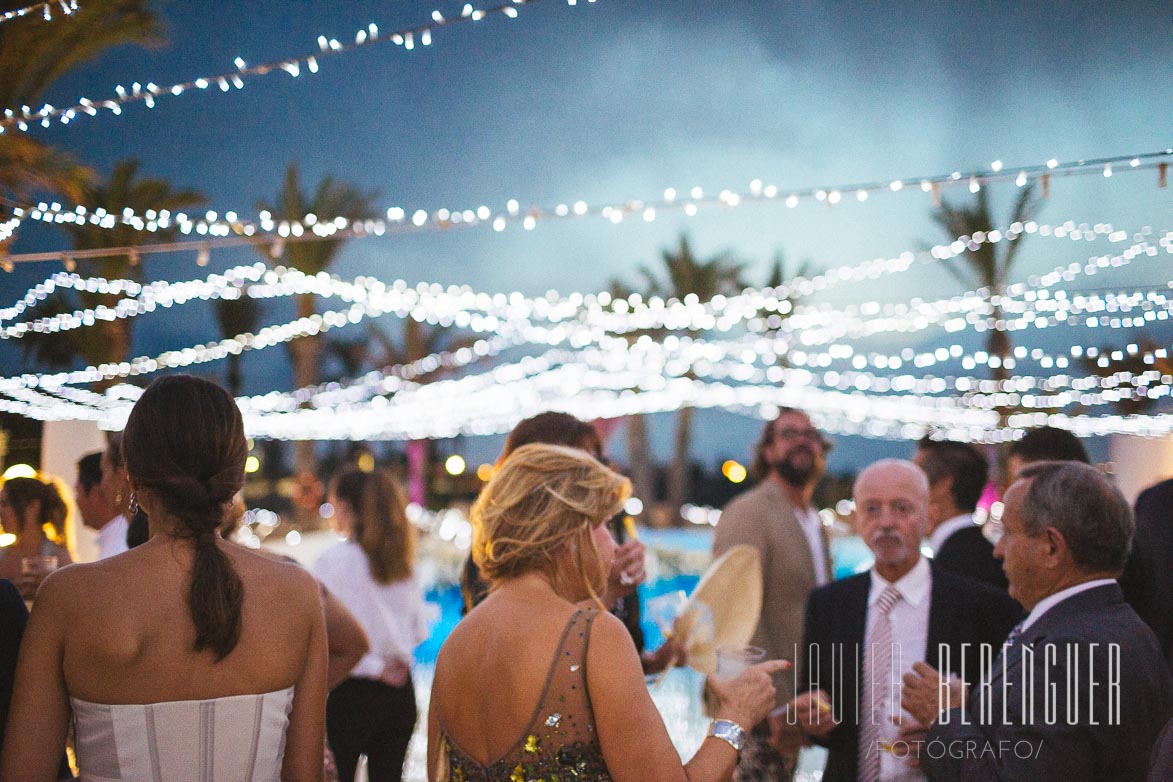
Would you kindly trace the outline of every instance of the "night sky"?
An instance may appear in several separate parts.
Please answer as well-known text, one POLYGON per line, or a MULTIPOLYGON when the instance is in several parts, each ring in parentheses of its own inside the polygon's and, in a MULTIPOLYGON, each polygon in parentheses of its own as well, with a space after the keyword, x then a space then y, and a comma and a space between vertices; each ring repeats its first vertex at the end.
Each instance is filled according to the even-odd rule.
MULTIPOLYGON (((666 187, 745 190, 756 177, 787 189, 983 169, 996 159, 1013 166, 1154 151, 1173 144, 1173 19, 1168 3, 962 3, 666 2, 542 0, 510 20, 498 16, 436 32, 433 45, 409 51, 386 43, 322 59, 320 73, 293 79, 283 73, 250 78, 244 89, 161 98, 153 110, 139 104, 35 133, 106 173, 121 158, 139 157, 143 173, 205 192, 211 209, 253 215, 259 199, 274 200, 287 163, 299 162, 306 184, 329 174, 379 192, 382 207, 467 209, 516 199, 523 205, 656 199, 666 187)), ((486 227, 350 242, 332 271, 340 275, 468 284, 487 291, 600 291, 615 276, 637 282, 636 270, 687 231, 702 255, 729 249, 750 263, 750 281, 763 282, 774 253, 822 269, 921 248, 945 238, 929 220, 930 196, 909 191, 836 206, 763 204, 612 224, 598 217, 497 233, 486 227)), ((464 3, 385 2, 160 2, 170 41, 161 50, 119 49, 54 85, 43 99, 61 106, 82 95, 98 100, 135 81, 165 84, 228 71, 237 55, 252 65, 314 51, 319 34, 345 41, 373 21, 384 32, 426 23, 434 7, 456 16, 464 3)), ((1173 228, 1173 189, 1157 190, 1155 172, 1120 172, 1110 180, 1095 176, 1054 181, 1039 220, 1114 223, 1122 228, 1173 228)), ((207 307, 140 317, 133 352, 139 356, 218 337, 207 307)), ((760 423, 722 413, 703 413, 693 452, 706 464, 727 456, 746 457, 760 423)), ((937 297, 962 290, 944 270, 933 269, 868 286, 838 289, 835 299, 937 297)), ((285 349, 274 348, 246 359, 246 391, 254 393, 291 387, 285 349)), ((1087 258, 1091 250, 1035 237, 1023 248, 1019 276, 1087 258)), ((881 454, 907 455, 910 444, 851 440, 833 454, 832 468, 852 466, 881 454)), ((1 283, 6 305, 59 267, 45 264, 24 266, 1 283)), ((192 254, 147 261, 153 279, 202 277, 192 254)), ((68 249, 63 234, 32 226, 19 237, 14 253, 68 249)), ((1160 284, 1171 275, 1152 263, 1114 275, 1112 285, 1160 284)), ((213 269, 257 260, 255 250, 214 251, 213 269)), ((501 441, 486 437, 462 446, 475 458, 490 458, 501 441)), ((670 416, 653 418, 657 450, 668 455, 670 416)), ((991 188, 999 214, 1006 214, 1016 189, 1011 183, 991 188)), ((19 350, 0 347, 0 367, 9 374, 21 364, 19 350)), ((288 319, 291 307, 270 304, 265 322, 288 319)), ((940 337, 932 332, 916 336, 915 348, 940 337)), ((945 197, 969 197, 960 187, 945 197)))

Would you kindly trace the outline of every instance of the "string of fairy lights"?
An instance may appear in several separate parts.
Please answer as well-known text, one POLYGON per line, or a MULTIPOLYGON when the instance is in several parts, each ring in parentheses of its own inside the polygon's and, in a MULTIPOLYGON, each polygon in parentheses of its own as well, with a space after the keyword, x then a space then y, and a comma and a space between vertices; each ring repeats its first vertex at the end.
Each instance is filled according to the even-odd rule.
MULTIPOLYGON (((494 327, 495 320, 480 325, 468 311, 478 308, 493 317, 516 317, 512 311, 520 309, 524 317, 571 318, 585 304, 593 324, 620 333, 640 330, 726 328, 764 310, 790 313, 789 296, 859 278, 851 273, 876 266, 874 262, 853 268, 835 269, 811 279, 799 278, 777 289, 747 290, 738 296, 713 298, 712 302, 645 300, 637 294, 613 301, 609 295, 527 298, 517 294, 476 294, 471 289, 420 285, 411 290, 402 279, 389 285, 366 277, 349 283, 324 274, 308 277, 294 270, 272 270, 259 263, 202 279, 173 283, 162 281, 143 286, 131 280, 106 280, 59 273, 31 289, 20 301, 0 312, 0 322, 11 320, 47 298, 55 289, 71 287, 90 292, 128 295, 114 307, 99 307, 13 324, 1 332, 5 338, 18 338, 30 332, 51 332, 83 327, 97 320, 129 317, 198 298, 236 297, 249 282, 248 295, 259 298, 311 293, 342 298, 448 325, 484 330, 494 327)), ((1049 298, 1047 289, 1077 276, 1126 265, 1138 258, 1150 258, 1173 251, 1173 233, 1160 231, 1155 242, 1145 238, 1118 253, 1094 256, 1085 263, 1074 263, 1008 287, 1004 294, 993 296, 981 289, 945 299, 885 305, 872 301, 840 308, 800 305, 791 315, 791 322, 804 330, 803 340, 810 345, 821 341, 814 330, 829 321, 878 321, 872 332, 921 328, 961 312, 984 314, 992 305, 1036 323, 1040 311, 1050 311, 1051 322, 1068 322, 1083 310, 1128 311, 1132 299, 1147 311, 1145 319, 1152 320, 1154 305, 1163 303, 1158 293, 1067 296, 1064 290, 1049 298), (892 326, 893 315, 903 320, 892 326)), ((889 273, 908 268, 911 253, 904 253, 888 267, 889 273)), ((943 259, 959 245, 973 247, 973 241, 935 248, 931 254, 943 259)), ((1105 225, 1097 227, 1116 241, 1126 233, 1105 225)), ((1064 236, 1064 232, 1045 225, 1039 231, 1044 235, 1064 236)), ((959 330, 967 325, 955 320, 944 323, 947 331, 959 330)), ((750 328, 769 329, 769 319, 751 324, 750 328)), ((1152 229, 1144 228, 1133 236, 1154 237, 1152 229)), ((999 327, 1014 331, 1019 325, 1012 320, 999 327)))
MULTIPOLYGON (((782 382, 788 385, 809 385, 809 381, 798 382, 797 377, 808 378, 815 376, 809 373, 799 376, 793 375, 793 370, 772 366, 764 371, 750 369, 750 374, 746 374, 745 368, 734 365, 730 368, 721 368, 697 371, 699 376, 715 376, 719 378, 731 377, 740 381, 777 383, 782 382)), ((1059 407, 1064 401, 1070 402, 1073 397, 1060 397, 1059 403, 1048 397, 1040 398, 1037 405, 1030 399, 1022 399, 1011 392, 1003 396, 992 395, 987 404, 984 396, 973 394, 962 397, 961 401, 975 409, 988 409, 1007 404, 1019 404, 1024 406, 1059 407)), ((50 404, 43 403, 34 411, 34 403, 38 399, 34 393, 30 397, 31 388, 20 388, 15 398, 17 402, 25 405, 24 410, 41 415, 61 415, 69 407, 62 402, 54 399, 50 404)), ((877 381, 873 376, 858 373, 844 376, 854 387, 855 391, 888 390, 901 390, 901 378, 890 380, 881 378, 877 381), (861 380, 868 381, 861 384, 861 380)), ((332 318, 329 314, 322 316, 321 320, 307 319, 294 325, 305 330, 300 333, 311 332, 322 326, 331 327, 335 325, 342 325, 352 320, 356 313, 353 311, 334 313, 332 318)), ((918 379, 910 389, 920 395, 927 393, 942 393, 950 389, 943 379, 929 377, 918 379)), ((1095 388, 1094 382, 1099 382, 1102 388, 1117 387, 1123 385, 1118 372, 1110 381, 1088 378, 1078 379, 1072 385, 1079 391, 1079 383, 1083 383, 1083 390, 1095 388)), ((1092 394, 1082 393, 1080 399, 1081 404, 1099 404, 1121 398, 1118 392, 1111 391, 1108 393, 1092 394)), ((382 390, 396 395, 395 405, 403 404, 411 394, 408 390, 415 386, 390 384, 384 383, 382 390)), ((196 359, 200 351, 181 351, 173 355, 174 361, 165 361, 166 366, 184 366, 196 359)), ((266 395, 269 411, 281 409, 288 415, 297 408, 298 400, 275 405, 273 400, 282 396, 266 395)), ((755 350, 745 352, 747 346, 742 346, 742 363, 748 364, 757 358, 765 358, 770 356, 769 352, 761 349, 761 344, 755 346, 755 350)), ((1023 389, 1027 389, 1037 386, 1041 381, 1037 378, 1020 378, 1005 381, 1023 389)), ((339 409, 341 400, 314 399, 315 405, 322 409, 339 409)), ((654 372, 639 381, 637 387, 645 389, 654 387, 657 374, 654 372)), ((1140 388, 1157 379, 1147 372, 1139 376, 1140 382, 1132 384, 1140 388)), ((491 297, 480 293, 480 299, 496 300, 497 304, 504 304, 510 301, 510 297, 501 296, 491 297)), ((971 381, 960 378, 953 388, 958 391, 966 391, 971 381)), ((138 366, 131 361, 131 374, 137 371, 154 371, 152 366, 138 366)), ((664 347, 673 347, 681 341, 677 338, 670 336, 663 341, 664 347)), ((204 359, 211 360, 227 354, 222 352, 218 354, 213 349, 209 349, 204 359)), ((947 357, 961 358, 957 345, 947 351, 947 357)), ((1145 359, 1167 356, 1167 351, 1161 350, 1145 356, 1145 359)), ((608 347, 628 344, 625 340, 612 338, 608 347)), ((832 386, 837 383, 827 373, 822 380, 825 385, 832 386)), ((649 366, 649 362, 644 355, 637 364, 646 371, 649 366)), ((636 344, 646 349, 647 345, 656 345, 650 340, 641 340, 636 344)), ((296 328, 292 331, 286 331, 284 337, 293 338, 300 332, 296 328)), ((522 298, 514 296, 511 301, 515 306, 525 303, 522 298)), ((429 294, 453 293, 439 289, 428 289, 429 294)), ((939 348, 933 355, 934 359, 945 360, 939 348)), ((684 362, 691 372, 699 369, 690 362, 684 362)), ((1160 392, 1146 395, 1153 400, 1161 397, 1160 392)), ((1079 355, 1084 348, 1073 348, 1072 355, 1079 355)), ((470 296, 475 300, 477 295, 464 290, 465 297, 470 296)), ((1159 381, 1168 386, 1169 378, 1163 376, 1159 381)), ((47 388, 53 386, 52 382, 42 382, 42 386, 47 388)), ((492 376, 494 383, 502 377, 498 374, 492 376)), ((987 390, 983 385, 978 391, 983 395, 987 390)), ((387 396, 381 395, 384 405, 388 404, 387 396)), ((1025 357, 1023 348, 1018 351, 1019 357, 1025 357)), ((364 432, 363 437, 377 436, 368 432, 364 432)), ((1087 348, 1088 355, 1092 354, 1095 348, 1087 348)), ((256 344, 264 345, 266 340, 260 339, 256 344)), ((336 428, 333 435, 341 436, 340 431, 336 428)), ((77 410, 69 410, 69 415, 76 415, 77 410)), ((618 377, 613 372, 607 371, 613 377, 618 377)), ((85 401, 73 396, 74 401, 85 401)), ((360 416, 368 411, 361 409, 360 416)), ((105 415, 110 413, 108 404, 105 415)), ((1041 359, 1035 353, 1032 358, 1041 359)), ((922 399, 913 401, 924 403, 922 399)), ((889 367, 893 363, 889 358, 889 367)), ((918 363, 925 363, 922 358, 918 363)), ((49 381, 48 377, 40 380, 49 381)), ((663 366, 661 362, 655 366, 663 366)), ((469 353, 476 355, 474 350, 469 353)), ((11 389, 5 388, 5 392, 11 389)))
POLYGON ((79 10, 77 0, 50 0, 46 2, 41 2, 0 14, 0 24, 31 15, 37 16, 44 22, 53 21, 55 9, 59 9, 62 15, 66 17, 70 16, 79 10))
MULTIPOLYGON (((323 274, 309 277, 295 270, 272 271, 260 263, 236 267, 202 280, 140 284, 131 280, 86 279, 74 273, 58 273, 30 289, 22 299, 0 311, 0 323, 10 322, 47 299, 56 289, 71 288, 90 293, 127 296, 113 305, 102 305, 11 324, 0 329, 0 338, 20 338, 30 333, 50 333, 80 328, 101 320, 136 316, 188 300, 238 297, 247 284, 250 297, 265 298, 309 293, 377 306, 384 312, 416 310, 415 295, 426 301, 428 308, 420 318, 434 317, 440 325, 477 328, 469 311, 480 310, 496 318, 519 307, 540 317, 570 318, 586 303, 594 322, 610 331, 623 333, 651 329, 728 328, 764 310, 790 315, 790 298, 908 270, 919 258, 909 250, 896 257, 836 268, 812 277, 797 277, 772 290, 748 289, 738 296, 714 298, 711 302, 669 302, 636 294, 613 302, 606 292, 587 300, 578 296, 530 299, 517 294, 490 296, 462 288, 439 289, 425 284, 410 290, 402 279, 389 285, 371 277, 348 282, 323 274)), ((1069 303, 1065 294, 1049 301, 1044 291, 1062 282, 1132 263, 1137 258, 1158 256, 1160 247, 1173 252, 1173 234, 1145 227, 1131 235, 1137 240, 1120 252, 1093 256, 1085 263, 1058 267, 1048 274, 1009 286, 1005 293, 993 296, 981 289, 934 302, 914 301, 902 306, 867 302, 842 308, 801 306, 793 315, 808 344, 817 344, 821 327, 867 336, 859 331, 876 322, 869 333, 927 327, 946 317, 969 312, 969 324, 984 328, 975 314, 986 314, 993 305, 1037 324, 1038 310, 1051 310, 1053 322, 1068 319, 1084 305, 1081 297, 1069 303)), ((1105 237, 1111 242, 1124 242, 1130 234, 1105 223, 1082 229, 1070 221, 1058 225, 1014 224, 1004 234, 1009 241, 1025 232, 1077 241, 1105 237)), ((1001 231, 991 231, 990 236, 964 237, 920 253, 920 259, 948 260, 983 243, 1002 240, 1001 231)), ((965 328, 968 323, 955 317, 944 325, 949 332, 965 328)), ((749 328, 770 329, 769 317, 749 328)), ((1016 320, 1005 325, 1011 331, 1022 327, 1016 320)))
MULTIPOLYGON (((198 279, 144 283, 78 275, 78 261, 117 256, 142 257, 165 252, 196 252, 196 265, 207 266, 213 248, 259 244, 277 262, 286 243, 478 227, 535 229, 542 222, 596 218, 616 225, 628 220, 654 221, 662 212, 730 209, 754 203, 837 205, 845 201, 866 202, 878 195, 922 192, 940 204, 943 190, 964 187, 972 194, 991 184, 1037 185, 1046 196, 1054 178, 1154 170, 1163 189, 1173 148, 1148 153, 1010 167, 997 160, 984 170, 791 190, 757 178, 745 189, 666 188, 659 197, 590 204, 582 200, 526 208, 514 197, 502 208, 384 208, 378 218, 356 220, 311 214, 293 221, 262 212, 253 219, 233 210, 200 215, 7 202, 0 242, 11 241, 25 220, 149 234, 173 230, 195 241, 2 256, 0 266, 53 260, 65 267, 0 312, 0 339, 83 329, 210 299, 274 299, 309 294, 341 302, 334 309, 208 343, 66 372, 0 377, 0 410, 46 420, 79 418, 120 429, 141 390, 122 382, 100 392, 78 387, 197 365, 389 315, 478 334, 472 345, 437 352, 347 381, 238 399, 251 436, 284 439, 409 439, 503 432, 538 409, 559 409, 590 419, 708 406, 769 417, 782 405, 802 407, 828 432, 916 438, 932 429, 963 441, 996 442, 1012 438, 1016 428, 1047 422, 1086 435, 1117 433, 1162 436, 1173 432, 1173 415, 1093 415, 1081 411, 1123 401, 1154 404, 1170 396, 1169 347, 1134 344, 1112 350, 1089 344, 1072 345, 1066 356, 1020 345, 1005 357, 955 344, 924 350, 862 350, 856 342, 881 335, 908 335, 936 327, 949 334, 1069 327, 1126 329, 1170 320, 1172 285, 1069 292, 1063 284, 1173 253, 1173 232, 1087 224, 1023 222, 933 247, 832 269, 824 273, 711 299, 549 293, 538 297, 361 277, 351 281, 258 263, 198 279), (874 280, 1028 235, 1080 242, 1108 242, 1113 248, 996 291, 981 288, 941 299, 888 302, 871 299, 840 306, 803 300, 838 285, 874 280), (118 299, 66 313, 25 318, 56 291, 66 289, 118 299), (979 367, 1017 372, 999 380, 971 376, 979 367), (1142 369, 1099 373, 1125 361, 1142 369), (1030 375, 1030 362, 1047 372, 1030 375), (486 358, 498 363, 474 370, 486 358), (1002 426, 1004 409, 1016 409, 1002 426)), ((430 22, 387 34, 372 23, 345 42, 321 36, 315 52, 254 66, 236 57, 233 70, 163 87, 151 82, 116 87, 112 98, 5 111, 0 133, 64 124, 139 102, 152 109, 160 99, 191 93, 242 90, 247 79, 281 71, 294 78, 319 71, 319 59, 386 41, 407 51, 431 45, 434 30, 499 14, 511 18, 534 0, 517 0, 481 10, 468 3, 456 17, 433 11, 430 22)), ((59 0, 6 13, 0 22, 39 10, 51 21, 54 5, 71 15, 78 4, 59 0)))
MULTIPOLYGON (((86 279, 60 272, 4 312, 7 316, 47 296, 56 287, 137 294, 112 306, 69 314, 70 321, 43 319, 31 322, 31 331, 67 330, 200 299, 241 296, 243 286, 252 283, 246 294, 260 298, 312 293, 343 298, 350 307, 209 343, 124 362, 47 375, 24 375, 0 381, 0 387, 94 382, 145 374, 163 369, 200 364, 389 313, 494 336, 457 351, 424 357, 409 365, 384 369, 380 376, 413 377, 442 368, 455 369, 521 344, 568 344, 578 348, 598 342, 601 335, 659 328, 687 332, 714 328, 724 332, 739 324, 752 333, 771 321, 760 314, 790 308, 790 302, 769 291, 747 291, 739 296, 706 303, 638 301, 610 301, 608 294, 528 299, 517 294, 492 296, 467 289, 420 285, 410 289, 400 280, 388 286, 364 277, 351 283, 323 275, 307 276, 294 270, 272 270, 259 263, 200 280, 143 285, 127 280, 86 279), (614 317, 620 311, 628 319, 659 312, 657 320, 625 322, 614 317), (544 320, 553 327, 537 326, 534 320, 544 320)), ((896 305, 905 320, 898 323, 879 303, 852 305, 841 311, 798 305, 771 343, 758 342, 753 349, 773 361, 782 356, 797 366, 829 367, 837 360, 850 359, 854 368, 898 369, 905 360, 892 354, 856 355, 848 343, 833 343, 824 352, 809 348, 820 339, 815 321, 808 322, 808 313, 820 320, 846 321, 860 311, 876 314, 889 331, 905 332, 929 327, 924 311, 957 312, 954 301, 968 302, 972 322, 979 325, 990 305, 984 297, 972 292, 945 301, 948 307, 930 301, 920 308, 896 305)), ((1019 317, 1038 328, 1052 321, 1072 323, 1083 312, 1113 311, 1119 328, 1120 314, 1135 306, 1143 310, 1140 322, 1168 320, 1169 298, 1161 291, 1065 295, 1049 299, 1038 285, 1027 291, 1030 301, 1001 297, 1000 306, 1026 314, 1019 317), (1039 318, 1036 310, 1061 307, 1062 318, 1052 313, 1039 318), (1013 306, 1020 303, 1029 304, 1037 309, 1013 306)), ((963 366, 972 370, 979 363, 1013 369, 1015 359, 983 355, 962 357, 956 344, 950 350, 938 349, 931 360, 921 355, 912 362, 919 368, 952 358, 962 358, 963 366)), ((2 335, 25 334, 27 322, 0 329, 2 335)), ((313 389, 300 389, 295 395, 312 399, 313 389)), ((1161 245, 1173 252, 1167 233, 1161 245)), ((1098 325, 1096 318, 1089 318, 1084 325, 1098 325)), ((871 326, 870 335, 883 330, 871 326)), ((1001 326, 1012 330, 1013 321, 1001 326)))
MULTIPOLYGON (((1017 168, 1017 174, 1008 172, 1000 161, 993 161, 988 169, 966 173, 958 171, 908 179, 818 186, 786 191, 757 179, 745 190, 722 189, 716 197, 707 197, 700 186, 683 191, 667 188, 660 199, 649 200, 634 198, 594 205, 582 200, 554 205, 523 207, 517 198, 509 199, 503 210, 496 210, 483 204, 475 208, 424 210, 392 206, 379 210, 383 217, 351 221, 345 217, 308 214, 299 220, 279 219, 264 210, 254 219, 241 217, 237 210, 207 211, 203 216, 149 209, 140 215, 128 207, 117 214, 101 207, 42 202, 35 205, 7 202, 12 212, 12 232, 25 218, 51 224, 76 224, 108 229, 125 228, 146 234, 175 228, 183 235, 217 239, 217 247, 272 243, 278 257, 283 242, 378 237, 390 234, 440 231, 489 225, 498 232, 515 223, 532 232, 540 222, 598 218, 617 225, 630 216, 651 223, 664 211, 679 211, 694 217, 701 208, 730 209, 753 203, 782 203, 792 209, 805 202, 832 206, 840 202, 842 193, 856 193, 855 201, 868 201, 868 193, 932 192, 939 201, 941 187, 965 186, 971 191, 991 183, 1012 181, 1020 188, 1033 181, 1048 189, 1051 177, 1103 174, 1116 170, 1158 170, 1158 185, 1164 188, 1173 149, 1061 163, 1056 159, 1017 168)), ((210 244, 133 245, 70 253, 34 253, 4 257, 6 267, 23 262, 60 261, 68 267, 83 259, 164 252, 195 251, 199 265, 207 264, 210 244)), ((1078 240, 1080 230, 1074 227, 1071 231, 1078 240)))
MULTIPOLYGON (((918 437, 930 428, 961 438, 994 443, 1011 435, 997 427, 996 405, 1013 400, 993 398, 985 405, 980 397, 933 397, 913 394, 891 397, 821 388, 809 372, 785 369, 781 383, 735 385, 715 380, 665 375, 648 351, 590 350, 547 354, 470 377, 418 385, 408 384, 392 397, 383 394, 366 401, 320 408, 260 410, 246 398, 240 403, 252 435, 288 439, 394 439, 492 433, 505 430, 535 406, 560 408, 587 417, 610 417, 678 409, 682 405, 714 407, 768 415, 780 405, 799 405, 815 414, 831 431, 886 436, 918 437)), ((1173 426, 1173 416, 1069 416, 1049 410, 1011 415, 1010 427, 1041 421, 1058 422, 1082 435, 1125 433, 1152 436, 1168 434, 1173 426)), ((59 415, 72 405, 39 389, 19 389, 2 408, 28 414, 59 415)), ((140 389, 120 386, 115 403, 101 410, 87 409, 86 416, 114 429, 121 425, 140 389)))
MULTIPOLYGON (((513 19, 518 17, 519 10, 540 0, 511 0, 500 5, 479 9, 466 2, 459 15, 446 17, 438 10, 434 10, 428 22, 388 33, 382 32, 374 22, 356 31, 352 41, 343 42, 323 35, 318 37, 316 51, 258 65, 249 66, 241 57, 235 57, 233 70, 166 85, 135 82, 128 88, 117 84, 112 97, 101 99, 81 98, 75 103, 61 108, 46 103, 38 110, 24 105, 18 110, 6 109, 0 123, 0 133, 12 131, 28 132, 32 126, 50 127, 54 119, 64 126, 84 116, 97 116, 103 109, 116 116, 123 114, 123 105, 142 102, 148 109, 154 108, 159 99, 218 89, 223 92, 243 89, 248 78, 279 72, 298 78, 304 73, 318 73, 320 59, 380 43, 388 42, 407 51, 432 45, 434 32, 459 23, 480 21, 490 16, 498 15, 513 19)), ((51 4, 41 3, 47 16, 51 4)))

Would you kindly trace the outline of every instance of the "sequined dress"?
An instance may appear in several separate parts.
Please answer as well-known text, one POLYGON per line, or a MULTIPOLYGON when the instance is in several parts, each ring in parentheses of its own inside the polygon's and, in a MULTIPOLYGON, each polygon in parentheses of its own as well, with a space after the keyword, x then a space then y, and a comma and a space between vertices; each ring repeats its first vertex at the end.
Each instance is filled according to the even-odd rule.
POLYGON ((558 646, 536 708, 529 722, 515 744, 500 758, 487 765, 481 765, 453 742, 441 719, 439 726, 443 753, 447 760, 448 782, 611 782, 595 732, 594 719, 586 684, 586 661, 591 625, 598 611, 593 608, 576 611, 569 621, 558 646))

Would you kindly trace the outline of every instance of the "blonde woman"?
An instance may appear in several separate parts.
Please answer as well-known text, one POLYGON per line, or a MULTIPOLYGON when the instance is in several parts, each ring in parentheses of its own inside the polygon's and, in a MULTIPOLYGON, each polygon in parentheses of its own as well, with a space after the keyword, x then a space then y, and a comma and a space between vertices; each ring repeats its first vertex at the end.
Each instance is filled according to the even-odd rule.
POLYGON ((406 500, 396 482, 384 472, 365 473, 353 468, 333 478, 329 493, 337 529, 348 538, 322 554, 313 571, 322 583, 362 625, 371 647, 344 681, 331 691, 327 704, 327 734, 342 780, 353 780, 360 753, 368 756, 369 782, 399 782, 403 763, 418 714, 411 674, 414 648, 427 637, 428 629, 422 591, 413 576, 415 532, 406 515, 406 500))
POLYGON ((733 680, 711 683, 718 702, 715 726, 689 763, 683 766, 646 688, 638 654, 624 625, 600 605, 616 544, 605 523, 630 496, 630 483, 581 450, 535 443, 514 450, 485 487, 473 508, 474 558, 491 587, 488 597, 454 628, 438 657, 429 713, 428 775, 432 782, 508 782, 519 779, 572 779, 589 782, 665 780, 717 782, 731 778, 744 730, 762 720, 774 703, 770 674, 785 667, 781 660, 755 665, 733 680))

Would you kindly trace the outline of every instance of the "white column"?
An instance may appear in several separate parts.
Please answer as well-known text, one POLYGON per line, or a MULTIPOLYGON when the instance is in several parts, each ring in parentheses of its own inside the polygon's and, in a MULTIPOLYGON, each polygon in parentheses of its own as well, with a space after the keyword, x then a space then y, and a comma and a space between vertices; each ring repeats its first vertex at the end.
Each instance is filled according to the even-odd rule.
POLYGON ((72 523, 67 526, 66 537, 70 549, 76 556, 76 561, 93 561, 97 559, 98 550, 96 532, 84 526, 73 500, 73 491, 77 478, 76 462, 83 456, 91 452, 104 450, 106 446, 106 434, 92 421, 53 421, 44 423, 42 434, 41 473, 59 478, 68 490, 67 497, 71 511, 72 523))
POLYGON ((1114 435, 1109 440, 1109 450, 1116 484, 1131 504, 1142 491, 1163 480, 1173 477, 1173 436, 1161 438, 1145 438, 1133 436, 1114 435))

